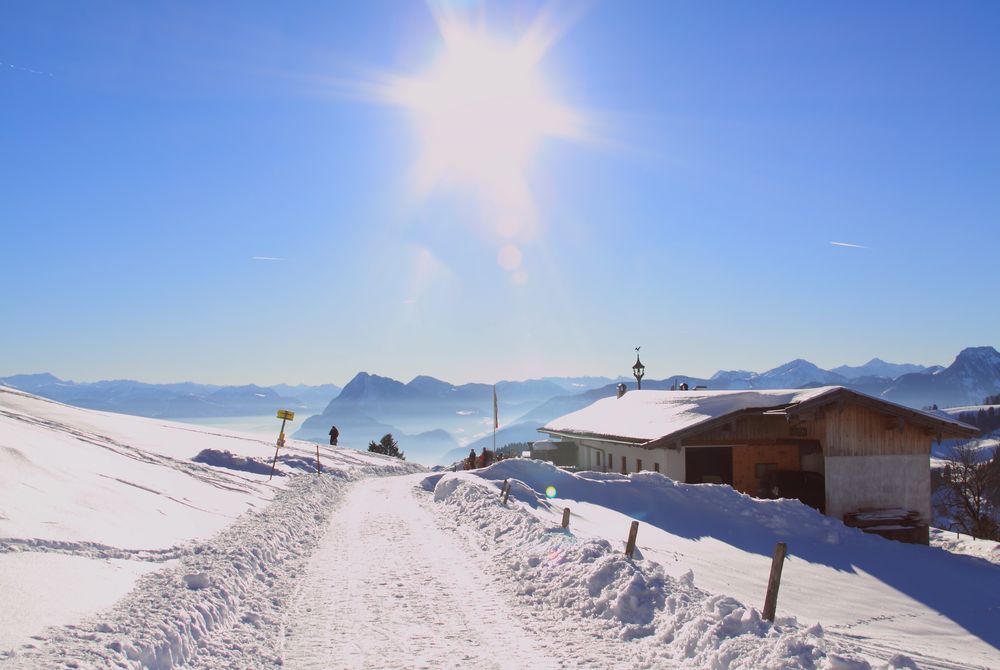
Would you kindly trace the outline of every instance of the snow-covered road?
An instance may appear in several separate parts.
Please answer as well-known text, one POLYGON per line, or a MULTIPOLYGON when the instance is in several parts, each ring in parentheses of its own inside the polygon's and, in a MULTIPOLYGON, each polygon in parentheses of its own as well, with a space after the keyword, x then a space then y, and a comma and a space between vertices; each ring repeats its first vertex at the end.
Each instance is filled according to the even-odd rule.
POLYGON ((440 530, 432 514, 419 504, 414 491, 419 475, 368 480, 354 484, 337 510, 301 584, 299 597, 286 623, 284 661, 287 668, 488 668, 531 667, 535 669, 566 667, 549 649, 553 641, 527 629, 510 612, 503 595, 494 589, 476 562, 451 534, 440 530))

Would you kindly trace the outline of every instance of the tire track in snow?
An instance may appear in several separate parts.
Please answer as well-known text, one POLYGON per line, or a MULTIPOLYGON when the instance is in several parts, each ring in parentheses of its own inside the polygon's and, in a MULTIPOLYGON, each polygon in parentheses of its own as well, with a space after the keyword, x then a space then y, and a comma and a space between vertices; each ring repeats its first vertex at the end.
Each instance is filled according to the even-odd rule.
POLYGON ((314 556, 286 624, 284 666, 292 669, 335 668, 530 668, 538 670, 576 665, 553 657, 549 641, 540 639, 510 616, 505 599, 492 586, 490 579, 456 541, 438 527, 433 516, 414 498, 411 476, 359 482, 349 491, 314 556))

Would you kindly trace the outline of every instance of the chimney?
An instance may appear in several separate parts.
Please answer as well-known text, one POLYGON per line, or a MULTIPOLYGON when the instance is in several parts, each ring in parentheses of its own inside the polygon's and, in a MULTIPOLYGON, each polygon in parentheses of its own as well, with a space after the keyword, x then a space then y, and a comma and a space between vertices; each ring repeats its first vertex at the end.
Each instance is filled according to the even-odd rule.
POLYGON ((621 398, 625 394, 627 389, 625 383, 619 383, 617 386, 617 398, 621 398))

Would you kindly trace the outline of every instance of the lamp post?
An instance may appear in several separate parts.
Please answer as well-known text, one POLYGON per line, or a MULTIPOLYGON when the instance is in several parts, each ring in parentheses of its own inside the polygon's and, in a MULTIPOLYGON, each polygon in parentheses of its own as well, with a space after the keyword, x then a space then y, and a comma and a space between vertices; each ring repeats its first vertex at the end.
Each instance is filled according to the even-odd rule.
POLYGON ((639 351, 640 347, 636 347, 637 357, 635 364, 632 367, 634 376, 637 381, 637 390, 641 390, 641 380, 644 375, 644 366, 641 362, 639 356, 639 351))

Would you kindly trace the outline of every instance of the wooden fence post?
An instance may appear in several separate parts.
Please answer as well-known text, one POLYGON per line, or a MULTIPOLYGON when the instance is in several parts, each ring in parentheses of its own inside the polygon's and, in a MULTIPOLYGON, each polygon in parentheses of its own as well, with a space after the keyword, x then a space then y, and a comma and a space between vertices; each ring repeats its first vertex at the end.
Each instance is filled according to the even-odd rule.
POLYGON ((316 444, 316 463, 317 475, 321 474, 321 468, 320 455, 319 446, 320 445, 316 444))
POLYGON ((506 483, 504 491, 502 501, 505 506, 507 504, 510 492, 511 487, 510 483, 506 483))
POLYGON ((507 488, 508 483, 508 479, 505 479, 502 486, 501 487, 500 494, 498 494, 502 497, 507 488))
POLYGON ((630 558, 632 557, 635 549, 637 533, 639 525, 639 521, 632 521, 625 551, 625 554, 630 558))
POLYGON ((763 619, 773 622, 775 617, 777 596, 779 591, 781 575, 787 548, 786 542, 778 542, 775 547, 765 599, 765 602, 762 615, 763 619))
POLYGON ((566 507, 563 511, 562 522, 562 528, 566 529, 569 527, 570 515, 570 508, 566 507))

